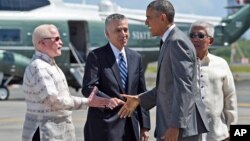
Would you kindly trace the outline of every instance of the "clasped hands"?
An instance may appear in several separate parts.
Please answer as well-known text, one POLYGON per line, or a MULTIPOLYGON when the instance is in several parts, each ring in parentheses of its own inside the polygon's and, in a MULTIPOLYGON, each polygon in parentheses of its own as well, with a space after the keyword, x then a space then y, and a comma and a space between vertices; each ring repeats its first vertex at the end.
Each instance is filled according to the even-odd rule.
POLYGON ((88 98, 88 105, 89 107, 93 107, 106 108, 113 109, 118 106, 121 105, 123 105, 125 102, 120 99, 116 98, 106 98, 97 96, 96 93, 98 92, 98 88, 95 86, 92 91, 89 97, 88 98))
POLYGON ((125 102, 120 99, 116 98, 110 98, 108 101, 107 105, 105 105, 105 108, 108 108, 112 110, 113 109, 118 106, 123 105, 125 102))
POLYGON ((131 95, 121 94, 125 99, 126 97, 126 103, 124 103, 122 107, 118 113, 118 114, 120 117, 121 118, 131 117, 132 115, 132 114, 138 105, 139 105, 140 101, 138 95, 134 95, 134 96, 131 95))
POLYGON ((120 117, 121 118, 131 117, 131 116, 133 112, 139 104, 139 97, 137 95, 135 96, 123 94, 120 95, 123 96, 126 100, 126 102, 123 101, 123 100, 116 98, 106 98, 100 97, 96 95, 97 91, 97 87, 94 87, 89 97, 88 98, 88 105, 91 107, 95 107, 108 108, 112 110, 113 109, 118 106, 123 105, 118 114, 120 117))
POLYGON ((123 100, 116 98, 111 98, 107 101, 109 101, 105 107, 111 109, 111 110, 118 106, 123 105, 119 112, 118 111, 118 116, 119 114, 120 118, 132 117, 131 116, 133 112, 139 104, 139 98, 140 97, 136 96, 129 95, 123 94, 120 95, 123 96, 126 100, 126 102, 123 101, 123 100))
POLYGON ((112 110, 113 109, 118 106, 123 105, 123 106, 120 110, 118 114, 121 118, 131 117, 132 114, 135 109, 139 104, 139 100, 138 96, 127 95, 125 94, 121 94, 125 99, 126 97, 126 102, 123 101, 123 100, 116 98, 105 98, 97 96, 96 94, 98 90, 99 89, 95 86, 92 91, 89 97, 88 98, 88 106, 93 107, 108 108, 112 110))

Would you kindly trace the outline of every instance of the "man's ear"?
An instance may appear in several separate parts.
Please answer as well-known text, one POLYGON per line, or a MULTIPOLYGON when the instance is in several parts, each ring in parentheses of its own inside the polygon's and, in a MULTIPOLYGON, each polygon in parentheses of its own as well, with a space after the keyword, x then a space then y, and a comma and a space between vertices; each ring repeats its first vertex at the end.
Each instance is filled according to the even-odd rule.
POLYGON ((165 22, 166 20, 168 23, 168 18, 166 14, 162 13, 160 16, 161 20, 165 22))
POLYGON ((214 38, 212 37, 210 37, 210 44, 213 44, 214 40, 214 38))
POLYGON ((108 35, 109 37, 108 32, 105 28, 104 33, 105 36, 108 40, 108 35))
POLYGON ((37 45, 37 47, 39 50, 40 51, 44 50, 46 46, 45 42, 42 40, 40 40, 37 45))

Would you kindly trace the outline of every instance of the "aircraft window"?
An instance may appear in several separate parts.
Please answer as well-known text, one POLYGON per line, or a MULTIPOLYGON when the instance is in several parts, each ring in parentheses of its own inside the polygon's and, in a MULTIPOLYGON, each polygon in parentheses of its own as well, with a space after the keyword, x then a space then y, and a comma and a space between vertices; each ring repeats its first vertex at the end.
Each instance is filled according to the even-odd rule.
POLYGON ((5 43, 16 42, 20 42, 20 29, 0 29, 0 43, 5 43))
POLYGON ((19 11, 27 11, 35 9, 41 7, 48 5, 50 5, 50 4, 49 0, 0 0, 0 10, 4 10, 19 11))
POLYGON ((191 25, 190 23, 176 23, 176 24, 184 33, 188 34, 189 29, 191 25))

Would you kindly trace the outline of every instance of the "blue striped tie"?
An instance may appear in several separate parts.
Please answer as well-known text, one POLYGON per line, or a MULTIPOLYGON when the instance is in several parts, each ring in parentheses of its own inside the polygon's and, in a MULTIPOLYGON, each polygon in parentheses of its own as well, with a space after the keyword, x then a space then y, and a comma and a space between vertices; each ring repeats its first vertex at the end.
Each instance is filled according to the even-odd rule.
POLYGON ((119 64, 120 74, 122 82, 123 87, 126 91, 127 77, 127 71, 126 62, 125 61, 122 53, 119 53, 119 64))

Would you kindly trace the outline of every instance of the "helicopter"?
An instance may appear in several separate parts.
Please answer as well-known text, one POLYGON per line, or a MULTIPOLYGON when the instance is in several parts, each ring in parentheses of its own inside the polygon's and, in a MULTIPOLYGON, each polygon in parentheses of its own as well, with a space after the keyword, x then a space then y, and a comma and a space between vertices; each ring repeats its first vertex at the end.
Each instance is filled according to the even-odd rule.
MULTIPOLYGON (((109 14, 116 13, 124 14, 128 18, 130 37, 127 47, 139 52, 142 56, 145 69, 149 63, 157 61, 159 50, 159 38, 151 36, 147 26, 144 23, 146 18, 145 15, 145 10, 138 10, 123 8, 112 4, 110 0, 103 0, 97 5, 79 4, 65 3, 61 0, 41 0, 37 1, 23 0, 9 0, 0 3, 0 89, 0 100, 7 100, 9 97, 9 91, 8 86, 14 84, 22 84, 23 74, 26 67, 29 64, 34 53, 34 48, 32 42, 32 33, 35 27, 41 24, 53 24, 58 27, 64 45, 62 49, 62 55, 56 58, 57 65, 61 68, 65 75, 69 86, 77 90, 81 88, 85 62, 88 52, 107 43, 107 39, 104 35, 104 23, 105 19, 109 14)), ((191 24, 195 21, 200 20, 206 20, 215 25, 215 39, 214 46, 227 46, 235 41, 249 28, 250 22, 250 5, 248 1, 244 6, 240 7, 237 12, 224 18, 184 14, 177 13, 175 17, 175 24, 183 31, 187 34, 191 24)))

